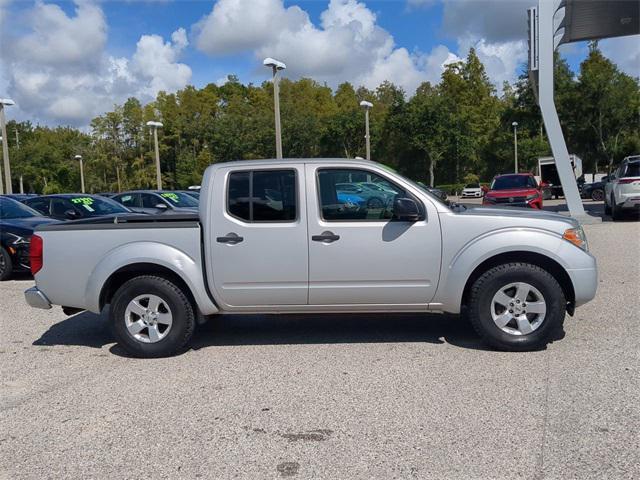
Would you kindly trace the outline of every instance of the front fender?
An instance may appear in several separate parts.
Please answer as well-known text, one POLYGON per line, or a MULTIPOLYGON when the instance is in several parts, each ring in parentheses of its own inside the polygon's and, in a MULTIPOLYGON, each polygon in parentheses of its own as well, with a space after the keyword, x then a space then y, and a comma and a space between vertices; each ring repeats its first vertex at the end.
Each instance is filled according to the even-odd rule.
POLYGON ((218 312, 217 307, 209 297, 206 288, 200 259, 195 259, 175 247, 155 242, 142 241, 129 243, 118 247, 106 254, 94 268, 88 279, 85 291, 85 304, 88 310, 96 313, 100 313, 100 295, 103 287, 111 275, 120 269, 129 265, 140 263, 147 263, 159 265, 172 271, 184 281, 193 295, 200 311, 205 315, 213 314, 218 312))
POLYGON ((554 232, 540 229, 519 227, 502 229, 483 234, 466 243, 459 251, 443 261, 441 279, 435 301, 442 304, 441 310, 452 313, 459 313, 464 291, 467 281, 475 269, 486 260, 501 254, 518 251, 529 252, 543 255, 555 261, 566 270, 593 268, 593 260, 590 255, 566 241, 558 234, 554 232))

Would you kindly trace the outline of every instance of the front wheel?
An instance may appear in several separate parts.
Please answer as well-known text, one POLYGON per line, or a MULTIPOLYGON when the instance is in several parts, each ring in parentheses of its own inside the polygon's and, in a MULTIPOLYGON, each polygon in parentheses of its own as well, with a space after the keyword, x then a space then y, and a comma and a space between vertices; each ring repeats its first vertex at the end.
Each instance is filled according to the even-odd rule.
POLYGON ((171 356, 182 350, 192 337, 195 325, 195 317, 192 305, 182 289, 168 279, 155 276, 140 276, 127 281, 118 289, 113 298, 110 316, 112 330, 119 344, 130 354, 137 357, 153 358, 171 356))
POLYGON ((13 271, 13 264, 10 256, 8 252, 4 248, 0 246, 0 281, 9 279, 13 271))
POLYGON ((479 277, 472 286, 468 307, 469 318, 474 328, 487 344, 502 350, 513 351, 526 351, 539 349, 547 345, 562 326, 566 310, 566 300, 562 290, 556 279, 547 271, 535 265, 524 263, 509 263, 492 268, 479 277))

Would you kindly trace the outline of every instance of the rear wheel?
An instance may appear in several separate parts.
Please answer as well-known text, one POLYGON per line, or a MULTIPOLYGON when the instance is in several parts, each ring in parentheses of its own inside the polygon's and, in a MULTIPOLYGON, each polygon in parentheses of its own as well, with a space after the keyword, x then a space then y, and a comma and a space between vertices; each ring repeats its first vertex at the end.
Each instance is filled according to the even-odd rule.
POLYGON ((611 216, 614 221, 620 220, 622 217, 622 209, 616 205, 615 198, 613 194, 612 193, 611 200, 611 216))
POLYGON ((170 280, 155 276, 140 276, 127 281, 118 289, 113 298, 110 319, 112 330, 119 344, 131 355, 148 358, 172 356, 182 350, 192 337, 195 325, 195 316, 191 303, 183 291, 170 280))
POLYGON ((8 252, 2 247, 0 247, 0 281, 9 279, 13 271, 13 264, 10 256, 8 252))
POLYGON ((547 345, 562 326, 566 309, 566 301, 561 287, 550 273, 535 265, 524 263, 509 263, 492 268, 479 277, 473 284, 468 306, 469 318, 474 328, 487 344, 502 350, 515 351, 523 351, 539 349, 547 345))

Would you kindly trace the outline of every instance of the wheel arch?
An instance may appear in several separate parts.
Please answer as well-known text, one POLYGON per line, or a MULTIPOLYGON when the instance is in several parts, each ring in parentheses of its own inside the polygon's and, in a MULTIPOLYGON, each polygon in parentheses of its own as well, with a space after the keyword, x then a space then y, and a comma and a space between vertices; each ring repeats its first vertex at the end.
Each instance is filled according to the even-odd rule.
POLYGON ((148 275, 152 275, 164 278, 170 281, 180 288, 188 298, 195 311, 199 310, 195 297, 190 287, 182 278, 179 274, 167 267, 158 264, 146 262, 141 262, 126 265, 118 269, 111 274, 104 283, 99 295, 99 307, 101 311, 105 305, 110 303, 116 291, 125 283, 129 280, 139 276, 148 275))
POLYGON ((497 254, 486 259, 475 268, 467 279, 462 293, 461 306, 464 308, 467 304, 473 283, 485 272, 494 267, 503 264, 515 262, 527 263, 538 266, 548 272, 557 280, 561 287, 567 302, 567 312, 572 316, 575 308, 575 292, 573 284, 569 275, 563 266, 550 257, 540 253, 529 251, 511 251, 497 254))

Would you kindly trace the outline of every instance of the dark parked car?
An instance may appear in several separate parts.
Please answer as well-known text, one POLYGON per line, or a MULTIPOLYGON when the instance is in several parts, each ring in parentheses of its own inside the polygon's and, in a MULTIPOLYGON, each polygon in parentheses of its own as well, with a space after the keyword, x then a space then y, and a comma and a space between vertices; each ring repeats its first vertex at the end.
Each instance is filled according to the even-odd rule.
POLYGON ((2 196, 21 202, 25 202, 23 201, 33 198, 35 198, 39 195, 35 194, 6 194, 2 196))
POLYGON ((448 197, 446 192, 438 188, 428 186, 422 182, 417 182, 419 186, 423 188, 425 190, 434 195, 444 202, 447 202, 448 197))
POLYGON ((13 199, 5 197, 0 197, 0 281, 8 279, 14 271, 29 271, 29 245, 34 229, 37 225, 55 222, 54 220, 40 216, 38 212, 23 204, 13 199))
POLYGON ((52 194, 30 199, 23 202, 43 215, 60 220, 72 220, 95 217, 106 216, 124 216, 133 214, 132 211, 120 204, 108 198, 97 195, 81 194, 52 194))
POLYGON ((605 175, 600 181, 588 184, 583 185, 580 193, 582 198, 587 199, 591 199, 595 201, 600 201, 604 200, 605 196, 605 185, 608 181, 609 177, 605 175))
POLYGON ((191 196, 197 200, 199 201, 200 195, 200 191, 198 190, 184 190, 180 192, 190 196, 191 196))
POLYGON ((198 213, 199 201, 191 196, 179 191, 151 190, 145 190, 143 191, 131 191, 119 194, 113 197, 113 199, 135 212, 152 214, 167 213, 183 214, 188 213, 198 213))

